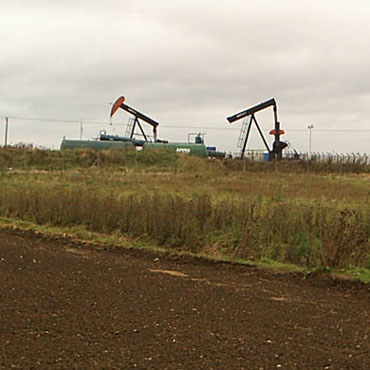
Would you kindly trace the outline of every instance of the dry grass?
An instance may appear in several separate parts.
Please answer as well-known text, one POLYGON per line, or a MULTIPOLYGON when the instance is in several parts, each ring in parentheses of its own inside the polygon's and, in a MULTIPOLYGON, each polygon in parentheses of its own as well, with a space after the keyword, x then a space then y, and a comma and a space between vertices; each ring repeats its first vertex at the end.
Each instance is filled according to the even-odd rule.
MULTIPOLYGON (((82 224, 89 231, 128 236, 168 248, 198 252, 207 252, 250 260, 269 259, 313 267, 321 266, 338 267, 370 267, 370 175, 348 175, 269 171, 234 171, 223 162, 182 156, 178 157, 167 153, 105 152, 105 165, 84 168, 75 164, 68 170, 48 170, 27 166, 22 169, 0 172, 0 215, 60 227, 71 227, 82 224)), ((87 157, 90 164, 97 152, 77 151, 79 156, 75 153, 68 154, 77 160, 82 156, 82 164, 87 157)), ((0 168, 6 168, 0 157, 0 168)))

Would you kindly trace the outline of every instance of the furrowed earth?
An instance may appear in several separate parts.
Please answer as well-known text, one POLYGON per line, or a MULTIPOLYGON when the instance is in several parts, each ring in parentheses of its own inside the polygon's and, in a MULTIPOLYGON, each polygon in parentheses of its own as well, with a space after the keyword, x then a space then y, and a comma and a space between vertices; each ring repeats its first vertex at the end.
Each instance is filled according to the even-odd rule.
POLYGON ((304 279, 303 275, 259 270, 252 267, 215 262, 187 257, 177 257, 136 250, 82 244, 71 239, 57 239, 26 232, 2 230, 0 236, 0 369, 283 369, 370 369, 370 287, 363 283, 315 276, 304 279))

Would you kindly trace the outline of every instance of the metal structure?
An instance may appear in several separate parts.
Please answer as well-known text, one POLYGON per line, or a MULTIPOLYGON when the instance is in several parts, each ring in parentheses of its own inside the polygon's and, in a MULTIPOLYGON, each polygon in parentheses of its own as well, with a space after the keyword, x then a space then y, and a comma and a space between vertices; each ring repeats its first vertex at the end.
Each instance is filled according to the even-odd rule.
POLYGON ((6 147, 8 144, 8 124, 9 120, 8 117, 5 117, 5 137, 4 146, 6 147))
POLYGON ((241 133, 239 139, 239 144, 241 147, 241 158, 243 158, 247 145, 248 140, 250 133, 251 128, 253 123, 255 124, 260 135, 269 154, 270 159, 276 159, 280 160, 282 157, 282 150, 289 145, 279 140, 281 135, 285 133, 280 129, 280 123, 278 120, 276 99, 272 98, 266 101, 249 108, 234 115, 227 117, 227 120, 231 123, 243 118, 245 119, 242 126, 241 133), (262 110, 270 107, 271 106, 273 107, 274 117, 274 129, 270 131, 270 134, 274 135, 275 138, 273 144, 272 149, 270 149, 259 125, 255 116, 256 113, 262 110))
POLYGON ((140 121, 138 120, 140 119, 153 127, 153 136, 155 143, 157 140, 157 127, 159 123, 151 118, 131 107, 124 103, 126 97, 120 96, 113 105, 110 113, 110 117, 112 117, 116 111, 120 108, 126 111, 134 116, 134 118, 131 122, 130 129, 130 134, 129 138, 132 139, 135 133, 136 126, 139 127, 141 133, 145 141, 150 141, 144 130, 140 121))
POLYGON ((148 142, 143 145, 143 150, 149 149, 153 150, 160 149, 164 149, 178 153, 187 154, 193 155, 206 158, 208 156, 208 152, 204 144, 190 143, 173 142, 165 143, 152 143, 148 142))
POLYGON ((166 149, 171 151, 175 151, 179 153, 186 153, 202 157, 221 158, 225 158, 226 153, 217 151, 215 147, 206 147, 204 144, 204 137, 205 133, 188 133, 188 143, 178 142, 169 142, 165 140, 161 140, 157 139, 157 127, 159 123, 141 113, 124 103, 125 97, 122 96, 116 100, 112 107, 110 115, 112 117, 115 112, 120 108, 121 108, 135 116, 129 119, 129 123, 126 129, 126 133, 124 137, 116 135, 108 135, 104 130, 100 132, 100 140, 105 141, 115 141, 132 142, 136 146, 143 147, 143 149, 166 149), (153 126, 154 142, 151 142, 147 137, 140 123, 139 119, 140 119, 153 126), (134 138, 134 134, 136 125, 140 128, 144 140, 134 138), (195 136, 195 143, 190 141, 191 136, 195 136))
POLYGON ((132 140, 130 137, 125 136, 113 135, 107 134, 105 130, 101 130, 99 133, 99 140, 104 141, 110 141, 127 142, 131 142, 136 147, 142 147, 146 141, 145 140, 137 139, 133 138, 132 140))
POLYGON ((98 140, 81 140, 81 135, 79 140, 69 140, 63 139, 60 149, 85 148, 100 149, 141 147, 143 150, 148 149, 165 149, 179 153, 185 153, 202 157, 215 158, 225 158, 226 152, 217 151, 215 147, 206 147, 204 143, 204 133, 190 133, 188 136, 188 142, 169 142, 165 140, 161 140, 157 138, 157 128, 159 123, 151 118, 124 103, 126 98, 123 95, 116 100, 111 109, 110 114, 111 118, 119 108, 123 109, 132 115, 129 120, 126 130, 125 136, 113 135, 108 134, 104 129, 100 131, 98 140), (153 127, 153 134, 154 140, 150 140, 149 136, 145 132, 140 120, 145 122, 153 127), (142 138, 135 138, 135 127, 139 127, 142 138), (195 142, 190 142, 190 136, 195 136, 195 142))
POLYGON ((115 149, 119 149, 126 148, 124 149, 134 148, 134 143, 127 141, 126 142, 120 141, 112 141, 90 140, 79 140, 63 139, 61 143, 60 149, 72 149, 85 148, 97 150, 115 149))
POLYGON ((198 132, 200 133, 188 133, 188 143, 191 143, 191 138, 194 137, 195 137, 194 142, 198 144, 204 144, 204 139, 205 133, 198 132))

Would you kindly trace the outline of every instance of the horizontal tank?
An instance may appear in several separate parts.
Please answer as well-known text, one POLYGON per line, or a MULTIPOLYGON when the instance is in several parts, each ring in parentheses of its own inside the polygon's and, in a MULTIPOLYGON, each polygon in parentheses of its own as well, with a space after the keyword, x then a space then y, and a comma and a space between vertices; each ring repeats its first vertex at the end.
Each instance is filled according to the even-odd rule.
POLYGON ((144 140, 140 140, 132 138, 119 136, 117 135, 109 135, 105 133, 101 132, 100 135, 100 140, 103 141, 114 141, 129 142, 133 143, 134 146, 143 146, 146 141, 144 140))
POLYGON ((224 152, 219 151, 210 149, 207 148, 207 150, 208 156, 212 158, 223 159, 226 157, 226 153, 224 152))
POLYGON ((98 150, 108 149, 127 148, 134 148, 133 142, 111 141, 86 140, 72 140, 62 139, 60 150, 67 149, 88 148, 98 150))
POLYGON ((202 157, 208 157, 208 152, 207 154, 206 146, 203 144, 181 143, 177 142, 163 143, 152 143, 146 142, 144 145, 144 150, 147 149, 165 149, 179 153, 182 153, 194 155, 202 157))

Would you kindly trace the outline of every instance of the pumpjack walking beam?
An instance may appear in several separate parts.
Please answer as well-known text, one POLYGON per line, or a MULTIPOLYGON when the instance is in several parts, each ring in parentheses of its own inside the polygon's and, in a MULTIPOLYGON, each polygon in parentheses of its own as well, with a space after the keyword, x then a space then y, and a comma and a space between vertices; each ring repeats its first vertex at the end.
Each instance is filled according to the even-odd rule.
POLYGON ((285 143, 280 141, 280 135, 283 133, 280 129, 280 123, 278 120, 276 99, 272 98, 268 100, 238 113, 234 115, 227 117, 227 120, 231 123, 243 118, 250 116, 249 124, 246 136, 243 145, 241 154, 241 158, 243 158, 245 152, 250 131, 252 123, 254 122, 262 139, 267 150, 270 154, 270 157, 276 158, 280 160, 282 157, 282 150, 288 145, 285 143), (255 112, 256 113, 271 106, 273 106, 274 116, 275 129, 270 132, 275 136, 272 151, 269 147, 264 136, 255 116, 255 112))
MULTIPOLYGON (((273 105, 275 108, 276 106, 276 102, 274 98, 272 98, 268 100, 252 107, 245 110, 232 116, 227 117, 227 120, 231 123, 240 119, 258 112, 273 105)), ((275 115, 276 121, 277 119, 277 115, 275 115)))
POLYGON ((126 111, 134 116, 134 123, 131 130, 130 139, 132 139, 135 131, 136 125, 138 126, 145 140, 145 141, 149 141, 141 124, 139 120, 140 119, 147 123, 153 127, 153 133, 154 141, 157 141, 157 128, 159 123, 142 113, 124 103, 126 97, 120 96, 113 105, 110 114, 111 118, 115 112, 120 108, 126 111))

